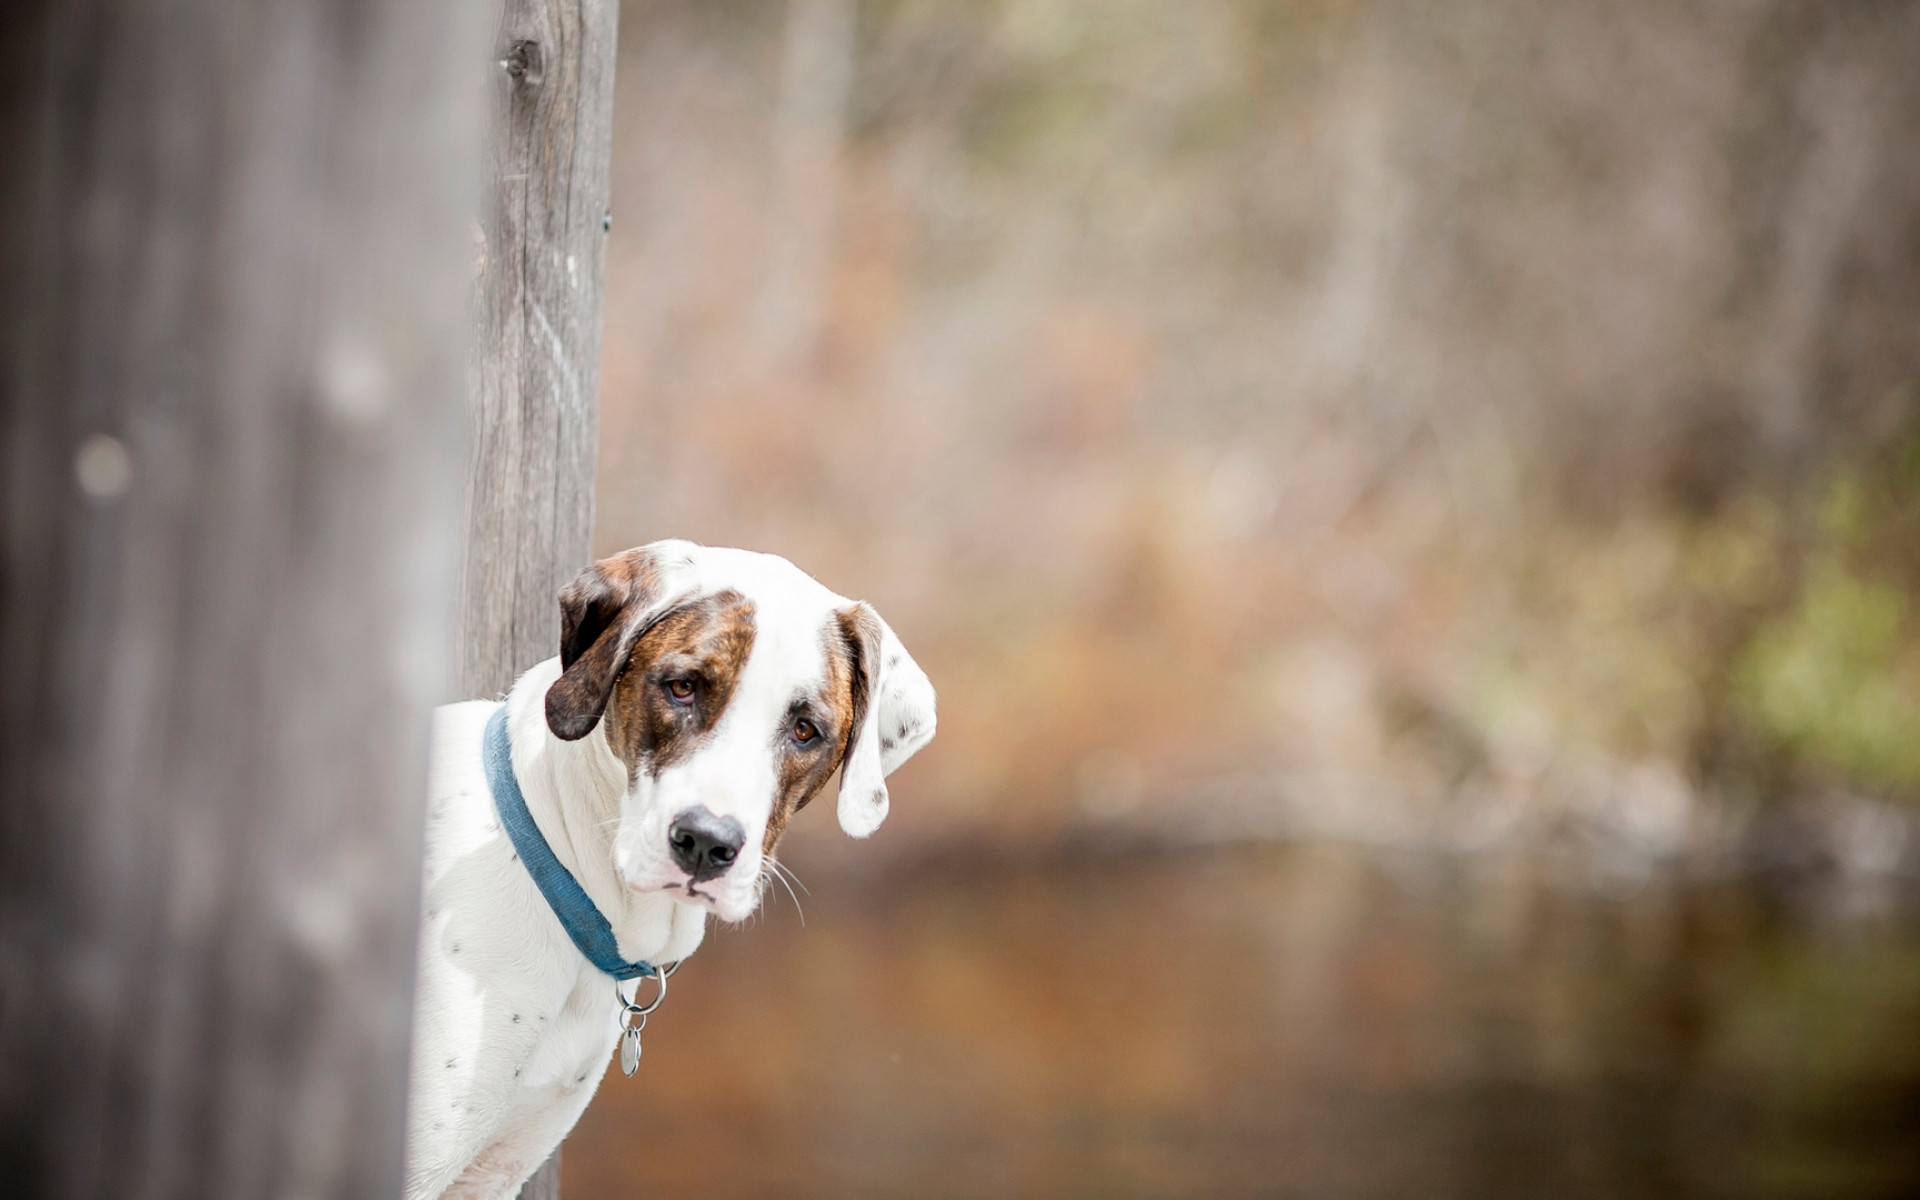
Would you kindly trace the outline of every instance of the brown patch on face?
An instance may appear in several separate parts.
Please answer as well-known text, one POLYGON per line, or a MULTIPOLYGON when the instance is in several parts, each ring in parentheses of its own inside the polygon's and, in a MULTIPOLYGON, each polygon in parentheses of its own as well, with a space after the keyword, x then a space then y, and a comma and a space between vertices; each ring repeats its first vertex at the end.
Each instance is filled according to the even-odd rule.
POLYGON ((848 648, 851 668, 850 693, 851 714, 847 745, 849 751, 869 713, 873 690, 873 682, 882 646, 882 630, 870 611, 862 604, 836 612, 843 640, 848 648))
POLYGON ((590 732, 598 722, 624 666, 633 631, 629 626, 662 599, 662 575, 652 553, 637 549, 599 561, 580 574, 561 591, 559 598, 562 622, 560 651, 563 673, 548 691, 544 704, 550 730, 564 740, 577 740, 590 732))
POLYGON ((780 756, 778 791, 768 823, 762 851, 770 853, 791 818, 821 792, 834 771, 843 763, 867 707, 867 674, 862 668, 865 650, 858 630, 849 624, 857 610, 845 610, 823 630, 826 671, 818 691, 796 697, 776 738, 776 754, 780 756), (791 737, 795 722, 804 720, 812 724, 817 736, 804 746, 791 737))
POLYGON ((655 621, 636 639, 608 706, 608 745, 623 759, 633 777, 644 771, 653 776, 687 757, 705 741, 726 711, 755 639, 754 605, 738 592, 729 590, 674 608, 655 621))

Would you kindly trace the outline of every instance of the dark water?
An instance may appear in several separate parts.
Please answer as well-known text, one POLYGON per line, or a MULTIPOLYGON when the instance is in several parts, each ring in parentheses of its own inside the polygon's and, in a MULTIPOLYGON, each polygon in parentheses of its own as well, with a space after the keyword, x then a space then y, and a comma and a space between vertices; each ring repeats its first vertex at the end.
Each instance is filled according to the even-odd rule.
POLYGON ((1104 860, 1068 867, 924 871, 878 881, 818 880, 801 924, 784 896, 755 927, 713 933, 650 1026, 639 1076, 610 1076, 566 1151, 567 1200, 643 1197, 1920 1197, 1920 916, 1887 886, 1654 883, 1623 899, 1542 882, 1525 863, 1398 861, 1337 849, 1280 848, 1104 860))

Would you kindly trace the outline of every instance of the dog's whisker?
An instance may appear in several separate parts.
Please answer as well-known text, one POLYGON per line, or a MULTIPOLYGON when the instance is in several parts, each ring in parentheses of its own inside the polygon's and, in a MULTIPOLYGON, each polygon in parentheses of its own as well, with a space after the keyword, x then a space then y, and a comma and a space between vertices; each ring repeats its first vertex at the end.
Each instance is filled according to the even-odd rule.
POLYGON ((774 865, 791 883, 810 896, 811 891, 798 876, 796 872, 788 865, 774 859, 774 865))
MULTIPOLYGON (((790 867, 776 861, 773 865, 784 886, 792 893, 796 886, 803 892, 810 896, 811 891, 790 867)), ((795 895, 796 907, 800 907, 797 895, 795 895)))
POLYGON ((791 872, 771 856, 764 860, 765 869, 760 877, 763 882, 769 879, 778 881, 788 892, 794 903, 802 925, 805 926, 804 908, 792 885, 786 877, 791 872))

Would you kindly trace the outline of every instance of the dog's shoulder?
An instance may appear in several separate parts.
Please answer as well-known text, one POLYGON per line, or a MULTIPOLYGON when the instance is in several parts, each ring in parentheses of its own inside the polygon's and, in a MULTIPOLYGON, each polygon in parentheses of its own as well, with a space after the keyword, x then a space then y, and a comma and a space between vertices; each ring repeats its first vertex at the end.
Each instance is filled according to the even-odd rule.
POLYGON ((498 706, 496 701, 470 701, 438 707, 433 714, 429 763, 426 845, 426 877, 429 887, 448 865, 491 837, 496 820, 482 757, 482 739, 486 723, 498 706))

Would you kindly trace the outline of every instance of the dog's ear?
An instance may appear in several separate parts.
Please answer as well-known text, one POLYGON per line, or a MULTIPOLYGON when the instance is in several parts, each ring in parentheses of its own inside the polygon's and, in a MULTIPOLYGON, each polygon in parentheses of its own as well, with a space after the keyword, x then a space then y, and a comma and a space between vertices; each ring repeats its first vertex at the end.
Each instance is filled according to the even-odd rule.
POLYGON ((681 598, 685 587, 676 585, 692 561, 686 554, 674 552, 672 543, 656 543, 596 562, 568 584, 560 593, 561 624, 560 655, 563 672, 547 692, 545 706, 548 725, 556 737, 570 742, 586 736, 598 724, 637 638, 681 598))
POLYGON ((849 835, 862 839, 875 831, 888 813, 889 796, 883 779, 934 737, 936 724, 935 695, 929 680, 874 609, 863 602, 839 610, 836 614, 851 657, 853 726, 842 771, 837 807, 839 822, 849 835))

